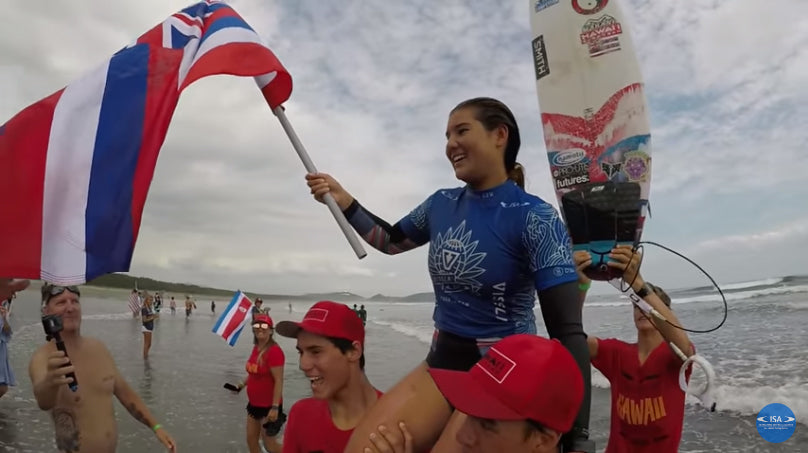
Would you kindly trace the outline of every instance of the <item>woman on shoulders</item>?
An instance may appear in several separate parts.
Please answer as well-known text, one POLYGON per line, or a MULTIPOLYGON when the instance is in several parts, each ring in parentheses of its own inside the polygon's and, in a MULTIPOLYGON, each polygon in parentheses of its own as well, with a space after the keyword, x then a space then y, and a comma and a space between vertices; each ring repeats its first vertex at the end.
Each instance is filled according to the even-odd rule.
POLYGON ((476 363, 493 343, 506 336, 522 333, 536 333, 534 303, 537 292, 546 328, 550 336, 559 339, 575 357, 585 381, 586 395, 573 430, 564 439, 565 451, 595 451, 588 438, 590 365, 578 294, 577 277, 567 230, 554 207, 541 199, 525 192, 523 169, 516 161, 520 145, 519 131, 514 116, 504 104, 492 98, 476 98, 462 102, 450 112, 446 133, 446 156, 456 175, 466 186, 438 190, 396 224, 391 225, 368 211, 329 175, 322 173, 305 175, 311 192, 319 202, 326 193, 331 194, 357 232, 373 247, 386 254, 397 254, 430 243, 428 266, 436 297, 434 314, 435 334, 425 361, 382 397, 357 427, 345 453, 362 453, 365 447, 373 447, 368 438, 379 425, 395 426, 402 420, 413 435, 416 452, 434 446, 432 452, 457 451, 454 435, 464 419, 444 399, 428 373, 429 368, 467 371, 476 363))

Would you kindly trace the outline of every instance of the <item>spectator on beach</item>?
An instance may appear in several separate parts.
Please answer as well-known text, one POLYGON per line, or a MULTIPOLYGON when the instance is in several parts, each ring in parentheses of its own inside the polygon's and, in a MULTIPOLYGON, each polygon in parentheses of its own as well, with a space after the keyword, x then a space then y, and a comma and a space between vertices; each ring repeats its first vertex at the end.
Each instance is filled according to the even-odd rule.
POLYGON ((11 367, 9 355, 8 344, 12 336, 12 330, 8 320, 8 309, 4 306, 0 306, 0 398, 8 391, 8 386, 16 386, 16 381, 15 376, 11 367))
MULTIPOLYGON (((159 441, 170 451, 175 451, 175 442, 162 426, 153 416, 142 400, 127 382, 117 367, 107 347, 97 339, 81 335, 80 329, 82 316, 79 289, 74 286, 64 287, 45 283, 42 288, 42 314, 60 317, 62 324, 61 336, 69 356, 56 348, 55 340, 51 339, 35 351, 29 363, 29 376, 32 383, 34 396, 40 409, 49 412, 53 421, 56 445, 57 449, 63 452, 86 453, 115 451, 117 443, 117 425, 112 397, 115 396, 134 418, 152 430, 159 441), (74 372, 81 377, 76 393, 67 386, 74 381, 66 375, 74 372)), ((144 445, 144 451, 154 449, 144 445)))
POLYGON ((287 417, 283 410, 283 383, 285 356, 282 349, 275 341, 273 337, 273 320, 267 314, 257 314, 253 319, 252 328, 256 343, 246 365, 248 376, 238 387, 239 391, 246 386, 248 399, 247 412, 247 443, 250 453, 260 453, 260 440, 263 439, 264 446, 269 453, 281 453, 283 446, 277 442, 276 438, 287 417))
POLYGON ((428 370, 441 369, 467 371, 476 364, 490 345, 509 335, 537 332, 534 308, 537 296, 548 335, 561 341, 576 359, 585 382, 584 400, 573 429, 563 437, 564 452, 595 452, 595 444, 588 439, 589 428, 591 366, 582 320, 582 307, 578 303, 578 286, 569 234, 556 209, 544 200, 524 190, 524 169, 516 161, 521 141, 516 119, 508 107, 496 99, 474 98, 461 102, 448 113, 445 156, 456 178, 465 184, 458 187, 437 189, 409 213, 392 225, 372 213, 343 188, 331 175, 311 172, 304 177, 317 202, 330 193, 353 227, 368 244, 385 254, 396 255, 429 244, 428 267, 435 295, 433 340, 424 360, 387 392, 357 427, 344 453, 363 453, 369 436, 379 425, 404 421, 413 436, 416 449, 423 449, 443 437, 449 445, 454 442, 456 430, 465 416, 449 405, 437 390, 428 370))
POLYGON ((360 318, 362 321, 363 325, 366 325, 367 317, 367 312, 364 305, 361 305, 359 311, 358 309, 358 314, 360 318))
MULTIPOLYGON (((251 319, 253 323, 256 316, 267 313, 266 312, 263 307, 263 299, 259 297, 254 300, 253 306, 251 310, 251 319)), ((257 338, 254 334, 254 342, 253 340, 254 345, 257 344, 257 338)))
MULTIPOLYGON (((492 346, 481 360, 467 372, 437 369, 429 370, 440 392, 454 408, 467 415, 457 431, 456 440, 464 452, 487 453, 558 453, 561 434, 570 431, 583 399, 584 382, 579 368, 571 354, 558 342, 529 334, 517 334, 501 340, 492 346)), ((405 425, 381 426, 378 434, 369 439, 379 453, 415 453, 412 437, 405 425)))
POLYGON ((262 298, 259 297, 255 299, 254 304, 251 310, 251 313, 253 320, 257 315, 265 313, 265 311, 263 307, 263 302, 262 298))
POLYGON ((320 301, 313 305, 304 316, 301 322, 280 321, 275 329, 279 335, 297 339, 296 347, 300 355, 299 366, 309 380, 313 397, 298 400, 291 408, 287 426, 284 434, 283 453, 342 453, 356 425, 382 394, 369 381, 364 371, 365 361, 364 351, 365 331, 360 319, 347 305, 329 301, 320 301))
POLYGON ((195 302, 192 300, 190 295, 186 295, 185 305, 186 317, 187 318, 189 318, 192 312, 192 310, 197 308, 195 302))
MULTIPOLYGON (((685 395, 679 384, 679 376, 682 360, 674 353, 668 343, 672 343, 687 356, 694 354, 695 350, 686 332, 667 323, 648 316, 634 304, 633 318, 637 331, 637 342, 631 343, 616 339, 601 339, 590 335, 587 340, 593 365, 609 380, 611 391, 611 428, 605 453, 674 453, 678 451, 683 427, 685 395)), ((644 281, 639 271, 642 255, 628 246, 619 246, 612 251, 608 265, 622 272, 622 279, 631 286, 635 293, 677 327, 681 325, 670 307, 671 303, 670 297, 660 288, 644 281)), ((585 250, 574 253, 583 297, 592 282, 582 271, 591 264, 591 257, 585 250)), ((687 370, 686 380, 689 380, 691 368, 687 370)))
POLYGON ((141 310, 142 330, 144 342, 143 345, 143 358, 148 360, 148 355, 152 342, 152 335, 154 328, 154 321, 159 316, 154 312, 153 305, 154 297, 146 293, 144 302, 141 310))

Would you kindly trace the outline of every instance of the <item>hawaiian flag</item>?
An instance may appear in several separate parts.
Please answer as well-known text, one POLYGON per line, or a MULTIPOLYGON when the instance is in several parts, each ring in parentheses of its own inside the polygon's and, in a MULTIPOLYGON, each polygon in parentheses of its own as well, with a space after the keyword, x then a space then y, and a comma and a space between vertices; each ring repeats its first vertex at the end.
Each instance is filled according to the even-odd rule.
POLYGON ((237 291, 226 308, 213 327, 212 332, 223 338, 230 346, 234 346, 246 322, 249 319, 253 303, 243 292, 237 291))
POLYGON ((128 271, 141 224, 141 217, 158 156, 181 92, 190 84, 203 77, 220 74, 254 77, 271 108, 278 107, 290 97, 292 78, 270 49, 263 45, 259 36, 231 7, 218 1, 206 0, 193 5, 173 15, 112 56, 109 60, 66 87, 26 108, 0 127, 0 186, 3 220, 0 224, 0 276, 41 279, 61 285, 80 284, 106 273, 128 271))

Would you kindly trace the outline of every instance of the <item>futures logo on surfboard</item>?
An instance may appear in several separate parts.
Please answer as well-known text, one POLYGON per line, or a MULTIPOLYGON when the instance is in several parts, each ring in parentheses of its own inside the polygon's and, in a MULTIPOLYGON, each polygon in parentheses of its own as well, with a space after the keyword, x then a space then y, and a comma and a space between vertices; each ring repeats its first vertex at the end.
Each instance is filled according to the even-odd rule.
POLYGON ((599 12, 604 9, 607 5, 609 0, 572 0, 572 6, 575 11, 580 14, 585 15, 590 15, 595 14, 599 12))

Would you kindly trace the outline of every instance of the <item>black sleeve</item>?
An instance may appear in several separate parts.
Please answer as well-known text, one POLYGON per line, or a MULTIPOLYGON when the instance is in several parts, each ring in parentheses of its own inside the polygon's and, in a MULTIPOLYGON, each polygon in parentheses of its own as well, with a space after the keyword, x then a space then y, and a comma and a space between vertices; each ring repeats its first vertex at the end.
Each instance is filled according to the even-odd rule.
POLYGON ((361 209, 368 217, 370 217, 375 224, 383 229, 385 233, 389 236, 390 242, 395 243, 400 243, 407 239, 408 239, 401 228, 399 222, 391 226, 388 222, 378 217, 362 206, 361 206, 355 198, 347 209, 343 211, 343 213, 347 219, 352 219, 357 212, 361 209))
POLYGON ((557 339, 569 350, 576 361, 582 373, 584 384, 584 399, 571 431, 563 436, 561 440, 563 451, 581 451, 594 453, 594 442, 589 440, 589 427, 591 396, 591 368, 589 351, 582 321, 582 306, 577 282, 570 282, 544 289, 538 293, 542 314, 549 337, 557 339))

